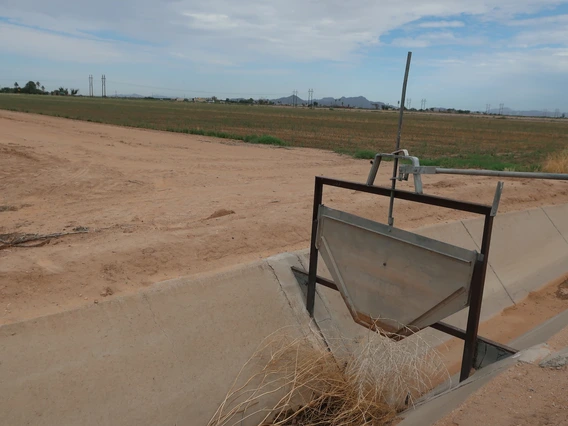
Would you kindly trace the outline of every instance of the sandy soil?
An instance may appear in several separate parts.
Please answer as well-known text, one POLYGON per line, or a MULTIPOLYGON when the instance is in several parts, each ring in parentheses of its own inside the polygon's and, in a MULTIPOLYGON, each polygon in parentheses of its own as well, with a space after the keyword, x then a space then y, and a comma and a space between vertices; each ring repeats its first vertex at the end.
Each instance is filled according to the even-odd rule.
MULTIPOLYGON (((456 409, 434 425, 437 426, 477 426, 481 425, 500 426, 564 426, 568 425, 568 367, 552 368, 544 368, 531 364, 518 364, 498 376, 475 393, 456 409)), ((568 345, 568 327, 547 341, 551 351, 558 351, 568 345)))
POLYGON ((523 364, 514 367, 503 373, 471 397, 459 408, 442 420, 436 423, 436 426, 477 426, 481 425, 494 426, 539 426, 546 425, 555 426, 568 425, 568 370, 565 366, 562 370, 550 369, 544 369, 532 364, 523 364))
MULTIPOLYGON (((208 271, 308 246, 314 175, 322 175, 364 182, 369 169, 369 162, 316 150, 279 148, 228 143, 205 137, 139 130, 18 113, 0 111, 0 234, 69 232, 78 227, 87 227, 90 233, 64 236, 37 248, 11 248, 0 250, 0 324, 56 312, 107 297, 129 293, 162 280, 208 271)), ((517 180, 506 182, 500 212, 568 202, 568 184, 562 182, 517 180)), ((472 178, 453 176, 425 176, 425 193, 487 203, 492 201, 496 180, 491 178, 472 178)), ((326 191, 326 204, 382 221, 386 221, 387 199, 336 189, 326 191)), ((395 225, 408 228, 467 217, 457 212, 426 206, 421 207, 401 201, 395 206, 395 225)), ((377 183, 386 185, 390 167, 381 170, 377 183)), ((409 189, 411 184, 403 183, 399 187, 409 189)))

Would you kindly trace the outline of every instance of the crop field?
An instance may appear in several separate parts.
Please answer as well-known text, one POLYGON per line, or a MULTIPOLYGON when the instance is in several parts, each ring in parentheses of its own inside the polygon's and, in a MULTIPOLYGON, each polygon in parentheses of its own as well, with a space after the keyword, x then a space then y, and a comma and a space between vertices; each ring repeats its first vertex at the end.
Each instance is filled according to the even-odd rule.
MULTIPOLYGON (((0 95, 0 108, 117 125, 236 139, 250 142, 325 149, 361 158, 368 158, 377 152, 389 152, 393 150, 398 124, 398 114, 394 112, 350 110, 322 108, 315 109, 221 104, 206 104, 153 100, 136 100, 109 98, 63 97, 28 95, 0 95)), ((530 119, 507 117, 422 113, 406 113, 404 121, 401 146, 420 158, 424 165, 438 165, 448 167, 470 167, 500 170, 540 170, 547 157, 568 149, 568 119, 530 119)))

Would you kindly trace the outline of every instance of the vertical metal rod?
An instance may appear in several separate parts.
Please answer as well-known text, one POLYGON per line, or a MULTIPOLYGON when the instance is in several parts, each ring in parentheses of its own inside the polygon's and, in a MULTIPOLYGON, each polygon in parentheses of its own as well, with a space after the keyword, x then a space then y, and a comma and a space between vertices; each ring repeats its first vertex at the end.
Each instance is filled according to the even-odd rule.
POLYGON ((481 251, 483 259, 474 272, 474 279, 472 284, 469 310, 461 369, 460 378, 460 382, 468 378, 472 367, 473 367, 475 354, 477 347, 477 340, 481 311, 486 273, 489 256, 489 248, 491 239, 494 217, 486 214, 485 219, 481 251))
MULTIPOLYGON (((410 67, 412 52, 408 52, 407 59, 405 74, 404 78, 401 98, 398 128, 395 151, 398 151, 400 148, 400 144, 402 128, 404 109, 404 104, 405 102, 407 85, 410 67)), ((393 191, 391 194, 389 208, 388 221, 389 227, 394 225, 393 211, 394 205, 394 191, 396 188, 396 180, 398 165, 398 158, 394 158, 393 165, 393 173, 391 187, 393 191)))
POLYGON ((318 259, 318 250, 316 246, 319 207, 322 203, 323 191, 323 184, 320 178, 316 176, 315 181, 312 223, 309 265, 308 283, 308 287, 306 305, 308 311, 311 317, 314 317, 314 312, 316 288, 316 283, 318 259))

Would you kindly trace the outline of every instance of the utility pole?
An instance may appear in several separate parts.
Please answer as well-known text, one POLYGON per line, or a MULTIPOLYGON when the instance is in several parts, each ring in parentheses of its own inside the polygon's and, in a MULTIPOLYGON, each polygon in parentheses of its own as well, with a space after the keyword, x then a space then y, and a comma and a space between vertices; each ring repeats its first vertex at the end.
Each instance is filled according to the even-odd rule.
POLYGON ((94 96, 93 77, 93 75, 89 75, 89 96, 92 97, 94 96))
POLYGON ((106 97, 106 76, 103 74, 101 78, 102 88, 102 97, 106 97))
POLYGON ((309 89, 308 92, 308 106, 310 109, 313 105, 313 89, 309 89))
POLYGON ((504 104, 502 103, 500 103, 499 106, 499 115, 503 115, 504 108, 504 104))
POLYGON ((298 92, 297 90, 293 90, 292 101, 292 106, 295 107, 297 106, 298 100, 298 92))
POLYGON ((560 111, 559 109, 555 109, 554 117, 557 118, 560 116, 560 111))
POLYGON ((422 99, 421 102, 421 110, 426 110, 426 99, 422 99))
POLYGON ((490 114, 491 112, 491 104, 487 103, 489 104, 486 104, 486 114, 490 114))

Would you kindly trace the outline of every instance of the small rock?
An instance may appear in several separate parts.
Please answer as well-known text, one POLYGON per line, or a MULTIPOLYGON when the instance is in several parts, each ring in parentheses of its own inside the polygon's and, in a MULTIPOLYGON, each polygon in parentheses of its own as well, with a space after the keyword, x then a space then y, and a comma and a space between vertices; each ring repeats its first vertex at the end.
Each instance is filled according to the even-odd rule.
POLYGON ((99 303, 97 299, 95 299, 94 302, 94 304, 98 304, 99 303))
POLYGON ((103 297, 106 297, 114 294, 114 292, 110 287, 106 287, 103 292, 102 292, 99 294, 103 297))
POLYGON ((539 364, 543 368, 548 368, 560 370, 568 364, 568 350, 563 350, 552 358, 539 364))

